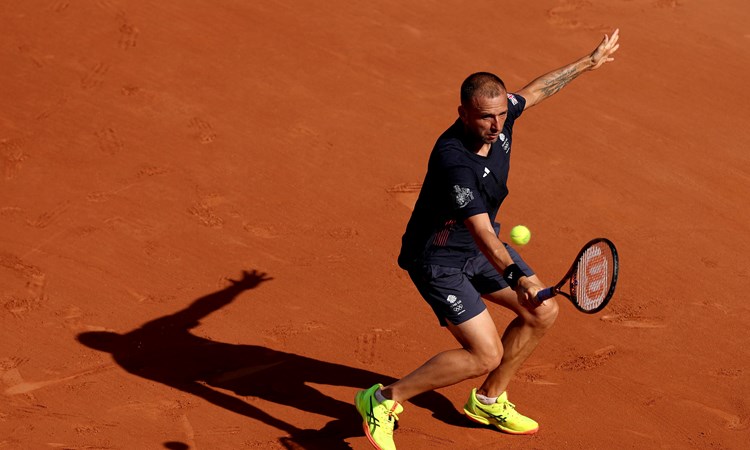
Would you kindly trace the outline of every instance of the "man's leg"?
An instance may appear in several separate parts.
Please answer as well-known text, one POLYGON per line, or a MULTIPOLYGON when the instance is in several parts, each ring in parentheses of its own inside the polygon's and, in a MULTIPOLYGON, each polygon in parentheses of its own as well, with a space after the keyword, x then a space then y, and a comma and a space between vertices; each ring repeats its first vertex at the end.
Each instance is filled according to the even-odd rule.
POLYGON ((441 324, 446 325, 463 347, 441 352, 408 375, 386 387, 377 384, 366 390, 359 391, 355 397, 355 404, 363 419, 364 431, 373 446, 382 450, 394 450, 393 432, 398 416, 403 410, 401 403, 419 394, 435 389, 455 384, 461 381, 487 374, 499 365, 502 357, 502 344, 496 327, 479 293, 461 268, 446 266, 425 266, 409 273, 419 292, 432 308, 441 324))
MULTIPOLYGON (((521 365, 531 354, 548 328, 552 325, 557 315, 557 304, 553 301, 548 301, 536 307, 526 307, 522 305, 516 293, 509 288, 504 288, 484 296, 488 300, 506 307, 515 312, 517 316, 508 326, 502 336, 503 356, 500 366, 491 371, 480 388, 472 390, 463 411, 469 419, 482 424, 491 425, 506 433, 517 434, 535 434, 539 427, 537 422, 519 413, 508 399, 506 389, 510 381, 521 365)), ((537 277, 531 277, 538 283, 537 277)))
MULTIPOLYGON (((512 310, 518 315, 508 326, 500 340, 495 323, 487 310, 475 317, 459 325, 448 324, 448 328, 461 345, 461 349, 449 350, 438 354, 410 374, 381 390, 385 397, 401 403, 416 395, 435 389, 452 385, 490 372, 484 382, 477 392, 488 397, 497 397, 505 391, 510 381, 522 364, 531 354, 545 333, 552 325, 557 317, 558 309, 556 301, 551 299, 534 308, 522 306, 516 293, 508 287, 484 296, 488 300, 512 310)), ((535 274, 531 279, 541 284, 535 274)))
POLYGON ((419 394, 432 390, 456 384, 467 379, 473 378, 489 373, 497 368, 503 355, 502 344, 496 326, 488 311, 485 310, 477 316, 459 325, 448 324, 448 328, 463 348, 445 351, 436 355, 414 371, 389 386, 385 387, 381 391, 385 397, 399 402, 403 402, 419 394))
MULTIPOLYGON (((496 397, 505 392, 510 381, 522 364, 532 353, 546 332, 553 325, 558 313, 558 307, 555 299, 549 299, 538 306, 529 308, 521 304, 516 293, 508 287, 484 296, 487 300, 505 307, 515 312, 517 316, 508 326, 502 336, 503 357, 499 367, 491 371, 487 378, 477 392, 488 397, 496 397)), ((543 285, 535 275, 530 278, 537 283, 543 285)))
POLYGON ((403 378, 388 386, 374 385, 370 389, 359 391, 355 397, 355 405, 364 419, 363 426, 366 435, 375 448, 383 450, 394 450, 393 432, 398 416, 403 410, 401 403, 419 394, 435 389, 455 384, 466 379, 480 376, 488 373, 497 367, 502 357, 501 341, 494 323, 488 311, 485 309, 476 316, 458 325, 448 325, 449 329, 464 348, 451 350, 439 353, 417 369, 403 378))

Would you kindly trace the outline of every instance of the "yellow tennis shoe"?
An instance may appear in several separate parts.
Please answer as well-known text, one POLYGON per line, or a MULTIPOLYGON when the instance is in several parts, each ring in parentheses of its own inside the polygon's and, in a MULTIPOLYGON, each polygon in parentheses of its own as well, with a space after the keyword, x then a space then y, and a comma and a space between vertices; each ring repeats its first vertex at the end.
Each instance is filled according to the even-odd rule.
POLYGON ((537 422, 517 412, 514 404, 510 403, 507 398, 507 392, 503 392, 494 405, 485 405, 478 401, 476 397, 476 389, 473 389, 464 408, 465 415, 471 420, 484 425, 492 425, 504 432, 511 434, 533 434, 537 432, 539 427, 537 422))
POLYGON ((366 390, 360 390, 355 397, 355 405, 363 420, 363 428, 371 444, 378 450, 395 450, 396 448, 393 438, 393 432, 399 415, 403 410, 402 405, 395 401, 391 400, 386 400, 379 403, 375 397, 375 393, 378 389, 382 388, 382 384, 377 384, 366 390))

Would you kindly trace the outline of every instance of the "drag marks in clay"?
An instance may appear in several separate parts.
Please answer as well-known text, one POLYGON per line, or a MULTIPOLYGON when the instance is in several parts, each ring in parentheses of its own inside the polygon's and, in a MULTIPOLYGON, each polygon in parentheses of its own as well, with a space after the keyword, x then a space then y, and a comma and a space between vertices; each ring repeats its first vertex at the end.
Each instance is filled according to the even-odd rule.
POLYGON ((181 257, 169 248, 169 247, 159 244, 158 241, 149 240, 145 242, 143 250, 145 254, 154 260, 170 264, 180 261, 181 257))
POLYGON ((23 381, 18 368, 29 359, 16 357, 8 357, 0 359, 0 381, 6 386, 13 386, 22 383, 23 381))
POLYGON ((51 8, 56 13, 61 13, 65 11, 69 8, 70 4, 70 1, 66 0, 61 0, 54 2, 51 8))
POLYGON ((422 186, 422 183, 400 183, 385 190, 402 204, 411 210, 413 210, 415 204, 422 186))
POLYGON ((676 0, 653 0, 652 5, 657 8, 665 8, 674 9, 680 6, 680 3, 676 0))
POLYGON ((45 229, 58 219, 57 218, 64 214, 67 210, 69 206, 69 202, 62 202, 57 206, 50 211, 46 211, 40 214, 35 218, 26 220, 26 224, 31 227, 41 229, 45 229))
POLYGON ((195 441, 195 430, 186 414, 182 414, 180 417, 180 421, 185 437, 186 443, 189 448, 197 448, 195 441))
POLYGON ((25 57, 38 69, 40 69, 46 66, 47 55, 43 54, 28 44, 24 43, 18 45, 17 48, 21 55, 25 57))
POLYGON ((598 349, 588 354, 578 354, 563 361, 557 364, 545 364, 524 366, 516 373, 515 378, 520 381, 540 385, 556 385, 560 383, 553 381, 555 371, 574 372, 593 370, 606 364, 617 354, 617 348, 613 345, 609 345, 598 349))
POLYGON ((260 226, 253 223, 244 222, 242 226, 244 230, 251 234, 253 236, 264 240, 269 239, 274 239, 278 237, 279 233, 274 225, 270 225, 264 226, 260 226))
POLYGON ((54 114, 60 111, 70 98, 70 96, 64 93, 52 104, 46 109, 40 113, 35 116, 35 120, 43 120, 48 118, 54 114))
MULTIPOLYGON (((102 372, 115 367, 112 363, 101 365, 80 371, 71 375, 55 378, 48 380, 32 382, 24 380, 19 369, 29 359, 24 359, 16 357, 0 358, 0 380, 5 387, 3 391, 5 395, 11 396, 24 394, 29 398, 33 398, 31 392, 38 390, 47 386, 69 381, 93 374, 102 372)), ((37 411, 31 411, 34 415, 37 411)))
POLYGON ((136 85, 131 84, 127 84, 122 86, 120 91, 121 95, 128 97, 133 97, 138 95, 143 92, 143 89, 136 85))
POLYGON ((209 144, 215 141, 217 136, 213 129, 213 127, 211 123, 199 117, 194 117, 189 122, 188 126, 192 131, 195 138, 202 144, 209 144))
POLYGON ((522 381, 534 384, 543 385, 556 385, 559 383, 547 380, 547 374, 555 369, 554 365, 550 364, 542 364, 544 365, 526 366, 522 366, 515 375, 516 378, 522 381))
POLYGON ((96 5, 106 13, 114 16, 118 27, 119 38, 117 44, 120 49, 124 50, 128 50, 136 47, 138 42, 138 38, 140 31, 138 27, 134 25, 120 5, 108 0, 97 0, 96 5))
POLYGON ((105 127, 96 132, 95 136, 97 140, 99 149, 104 153, 113 156, 121 152, 124 148, 124 144, 118 133, 112 127, 105 127))
POLYGON ((46 274, 35 266, 26 263, 20 258, 11 254, 0 254, 0 268, 9 269, 25 280, 25 290, 22 292, 15 292, 11 294, 4 295, 0 300, 5 310, 16 318, 22 318, 30 312, 39 309, 47 299, 46 288, 46 274))
POLYGON ((329 253, 314 252, 297 254, 293 262, 281 256, 287 253, 276 248, 273 253, 259 250, 268 257, 281 263, 301 267, 308 267, 323 264, 329 266, 347 262, 346 252, 340 251, 334 251, 350 245, 359 238, 360 230, 347 226, 334 226, 328 227, 315 225, 301 224, 293 229, 281 224, 266 224, 251 222, 247 220, 242 220, 242 228, 253 238, 263 241, 270 241, 287 239, 292 240, 299 236, 304 236, 329 243, 326 247, 329 253))
POLYGON ((711 372, 711 375, 718 377, 730 379, 739 379, 743 374, 743 370, 738 368, 721 368, 711 372))
POLYGON ((110 65, 99 61, 89 68, 81 77, 80 84, 81 88, 85 90, 91 90, 100 87, 103 83, 106 75, 110 69, 110 65))
POLYGON ((601 316, 599 320, 628 328, 664 328, 667 326, 663 318, 659 317, 651 317, 645 316, 642 312, 643 308, 624 305, 621 303, 611 305, 601 316))
POLYGON ((218 216, 212 204, 209 199, 201 199, 188 208, 188 213, 197 219, 201 225, 211 228, 222 228, 224 223, 224 219, 218 216))
POLYGON ((588 0, 560 0, 557 5, 547 11, 547 21, 553 26, 565 30, 579 29, 604 33, 608 33, 613 30, 613 26, 594 22, 588 17, 605 17, 608 9, 621 9, 623 14, 632 13, 636 10, 642 13, 648 10, 658 9, 663 10, 673 10, 679 7, 680 3, 676 0, 624 0, 615 5, 610 5, 606 8, 599 4, 588 0))
POLYGON ((601 25, 597 25, 586 23, 580 16, 581 11, 592 8, 593 4, 586 0, 563 0, 559 2, 558 6, 554 7, 547 11, 547 19, 550 24, 558 28, 569 30, 581 28, 585 30, 602 30, 609 31, 609 27, 601 25))
POLYGON ((157 225, 149 221, 132 217, 113 216, 104 220, 103 223, 107 229, 115 231, 124 235, 133 237, 141 241, 151 238, 156 234, 158 227, 157 225))
POLYGON ((616 355, 617 351, 615 345, 610 345, 599 349, 590 354, 577 356, 558 364, 557 368, 566 371, 579 371, 590 370, 602 366, 611 358, 616 355))
POLYGON ((25 152, 22 140, 16 139, 4 139, 0 141, 0 160, 2 163, 2 169, 5 180, 12 180, 17 176, 21 168, 22 164, 28 157, 27 153, 25 152))
POLYGON ((53 385, 74 380, 86 376, 102 372, 114 368, 115 364, 110 363, 109 363, 75 373, 71 375, 47 380, 31 382, 26 381, 22 381, 7 388, 4 392, 7 395, 12 395, 27 394, 40 389, 53 385))
POLYGON ((371 365, 382 360, 382 356, 378 354, 381 349, 393 349, 399 340, 395 331, 390 329, 386 329, 376 328, 369 332, 361 334, 357 337, 356 347, 354 351, 356 360, 365 365, 371 365))
POLYGON ((19 297, 11 295, 3 299, 3 307, 12 315, 16 318, 21 318, 28 312, 38 309, 41 304, 41 299, 30 297, 19 297))
POLYGON ((118 13, 119 11, 118 7, 117 7, 113 1, 107 0, 96 0, 96 5, 101 9, 106 12, 113 13, 118 13))
MULTIPOLYGON (((91 192, 86 195, 86 201, 92 203, 99 203, 107 201, 113 196, 118 194, 136 185, 143 180, 154 176, 166 174, 170 172, 170 169, 164 167, 148 165, 139 169, 135 177, 131 181, 127 181, 120 186, 116 188, 105 191, 97 191, 91 192)), ((106 142, 113 138, 113 134, 106 138, 106 142)), ((102 142, 100 142, 100 146, 109 145, 102 142)), ((104 148, 101 149, 105 152, 104 148)))
POLYGON ((151 165, 142 166, 138 171, 137 175, 138 179, 146 178, 165 174, 170 172, 170 169, 164 167, 151 165))
POLYGON ((118 28, 120 36, 118 42, 118 47, 124 50, 135 48, 137 44, 139 32, 139 29, 130 22, 124 12, 120 12, 117 16, 119 24, 119 28, 118 28))
POLYGON ((750 428, 750 415, 744 415, 742 416, 730 413, 721 409, 717 408, 698 402, 691 400, 684 399, 679 402, 693 409, 698 409, 704 412, 710 417, 714 417, 723 421, 723 425, 726 429, 734 431, 743 431, 750 428))
POLYGON ((370 365, 375 361, 376 351, 380 334, 376 332, 370 332, 372 333, 367 333, 357 336, 357 340, 355 350, 355 358, 361 363, 365 365, 370 365))
POLYGON ((26 263, 20 258, 14 255, 6 253, 0 253, 0 268, 4 268, 9 269, 15 272, 19 275, 27 279, 40 276, 44 276, 43 272, 38 268, 30 264, 26 263))
POLYGON ((267 340, 270 341, 283 344, 289 339, 301 334, 307 334, 313 331, 325 327, 322 323, 315 321, 308 321, 302 324, 281 324, 269 329, 264 330, 263 333, 267 340))
MULTIPOLYGON (((693 406, 697 406, 707 412, 708 414, 723 420, 725 428, 734 431, 742 431, 750 429, 750 413, 743 397, 732 401, 737 411, 741 414, 735 414, 691 400, 683 400, 682 403, 693 406)), ((717 378, 716 383, 725 383, 740 382, 745 376, 743 369, 738 367, 730 368, 725 367, 710 371, 709 375, 717 378)))

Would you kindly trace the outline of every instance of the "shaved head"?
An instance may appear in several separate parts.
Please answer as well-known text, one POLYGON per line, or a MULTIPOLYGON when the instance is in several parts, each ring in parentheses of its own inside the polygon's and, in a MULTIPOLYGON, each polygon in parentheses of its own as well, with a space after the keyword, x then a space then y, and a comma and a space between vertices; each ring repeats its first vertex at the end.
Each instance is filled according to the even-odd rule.
POLYGON ((507 92, 503 81, 498 76, 488 72, 479 72, 471 75, 465 79, 461 86, 461 104, 469 107, 474 97, 495 98, 507 92))

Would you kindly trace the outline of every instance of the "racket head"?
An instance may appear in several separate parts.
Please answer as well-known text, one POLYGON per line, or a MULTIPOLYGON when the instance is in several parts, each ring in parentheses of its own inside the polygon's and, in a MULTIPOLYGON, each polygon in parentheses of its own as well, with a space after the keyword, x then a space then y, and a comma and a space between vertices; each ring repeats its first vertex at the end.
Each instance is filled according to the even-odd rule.
POLYGON ((612 242, 605 238, 597 238, 588 242, 579 253, 570 274, 569 283, 569 295, 566 295, 578 310, 585 313, 592 314, 602 310, 610 301, 614 293, 618 276, 619 266, 619 258, 616 248, 612 242))

